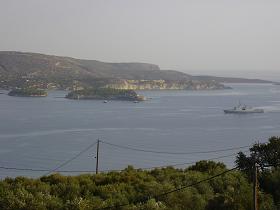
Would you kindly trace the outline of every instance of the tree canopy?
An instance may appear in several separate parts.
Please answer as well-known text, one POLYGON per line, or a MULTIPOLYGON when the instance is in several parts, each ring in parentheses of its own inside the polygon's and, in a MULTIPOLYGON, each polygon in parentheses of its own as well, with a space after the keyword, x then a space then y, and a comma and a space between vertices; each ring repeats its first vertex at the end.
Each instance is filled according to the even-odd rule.
POLYGON ((260 210, 275 210, 280 209, 280 170, 276 163, 279 161, 278 150, 280 142, 279 138, 273 137, 266 143, 254 145, 250 150, 251 154, 248 156, 242 153, 238 154, 236 161, 241 170, 228 170, 224 163, 209 161, 199 161, 196 164, 185 169, 178 169, 171 167, 149 170, 143 170, 135 169, 131 166, 120 172, 112 172, 97 174, 85 174, 77 176, 66 176, 59 174, 53 174, 49 176, 45 176, 35 179, 23 177, 9 178, 0 181, 0 209, 11 210, 40 209, 79 209, 83 210, 88 209, 99 209, 112 207, 107 209, 140 210, 179 210, 183 209, 198 210, 248 210, 253 209, 252 182, 247 170, 250 170, 250 165, 255 158, 263 168, 260 167, 259 186, 259 198, 260 210), (208 179, 218 174, 223 174, 212 179, 208 179), (185 186, 190 186, 183 189, 180 189, 185 186), (266 167, 267 164, 274 166, 266 167))

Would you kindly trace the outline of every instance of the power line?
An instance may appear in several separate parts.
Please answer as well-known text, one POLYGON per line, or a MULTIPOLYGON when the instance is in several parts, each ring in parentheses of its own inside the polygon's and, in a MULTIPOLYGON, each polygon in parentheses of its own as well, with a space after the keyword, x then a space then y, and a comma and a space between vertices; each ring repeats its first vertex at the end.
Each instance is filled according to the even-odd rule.
MULTIPOLYGON (((147 197, 143 199, 139 199, 138 201, 132 203, 133 204, 141 203, 146 202, 150 199, 153 198, 158 199, 160 197, 166 196, 166 195, 183 190, 187 188, 195 186, 204 182, 207 182, 218 177, 230 172, 237 169, 239 167, 236 167, 225 171, 221 173, 208 178, 204 179, 192 184, 180 187, 181 188, 176 188, 173 190, 168 191, 164 193, 153 196, 147 196, 147 197)), ((131 203, 127 203, 126 204, 122 204, 118 205, 110 206, 97 209, 98 210, 108 209, 119 208, 125 206, 131 205, 131 203)))
MULTIPOLYGON (((145 170, 169 167, 174 167, 178 166, 195 164, 197 162, 202 160, 198 160, 196 161, 181 163, 173 164, 157 166, 140 168, 136 168, 135 170, 145 170)), ((0 169, 9 170, 24 171, 43 172, 50 172, 50 170, 48 169, 44 169, 28 168, 12 167, 0 166, 0 169)), ((52 172, 69 173, 90 173, 95 171, 93 170, 61 170, 55 169, 57 170, 52 170, 52 172)), ((214 158, 206 159, 205 161, 217 160, 220 159, 237 155, 237 153, 233 153, 233 154, 215 157, 214 158)), ((111 172, 118 172, 125 171, 125 169, 120 169, 118 170, 106 170, 98 171, 102 173, 111 172)), ((247 150, 243 152, 246 152, 250 150, 247 150)))
MULTIPOLYGON (((175 164, 163 165, 159 166, 147 167, 137 168, 134 170, 144 170, 157 169, 169 167, 174 167, 178 166, 189 165, 194 164, 200 161, 207 161, 216 160, 228 157, 231 157, 236 155, 239 153, 235 153, 231 154, 222 156, 214 157, 214 158, 198 160, 190 162, 179 163, 175 164)), ((99 172, 118 172, 125 171, 125 169, 117 170, 118 169, 114 170, 103 170, 99 172)), ((247 152, 251 150, 244 150, 246 151, 241 151, 243 152, 247 152)))
MULTIPOLYGON (((97 142, 95 142, 83 150, 73 157, 68 160, 67 160, 55 168, 51 170, 45 169, 23 168, 1 166, 0 165, 0 169, 11 170, 25 171, 44 172, 49 172, 43 175, 48 175, 53 172, 71 173, 90 173, 94 171, 90 170, 58 170, 77 158, 82 154, 97 144, 97 142)), ((139 149, 115 144, 104 141, 98 140, 101 142, 105 144, 117 147, 124 149, 136 150, 137 151, 154 153, 163 154, 194 154, 211 153, 218 152, 227 151, 245 148, 250 146, 246 146, 231 148, 217 150, 207 151, 194 152, 182 153, 177 153, 160 151, 148 150, 139 149)), ((192 161, 194 162, 181 163, 169 165, 165 165, 152 167, 140 168, 134 170, 147 170, 151 169, 169 167, 173 167, 183 165, 188 165, 196 163, 198 161, 192 161)), ((209 159, 206 159, 206 161, 219 159, 236 155, 236 153, 234 153, 234 154, 222 156, 217 157, 209 159)), ((124 171, 122 170, 103 170, 99 172, 103 172, 124 171)))
POLYGON ((30 171, 41 172, 48 171, 50 170, 44 169, 40 169, 26 168, 11 167, 0 166, 0 169, 10 170, 25 171, 30 171))
MULTIPOLYGON (((189 165, 197 163, 198 161, 202 161, 203 160, 200 160, 196 161, 181 163, 168 165, 164 165, 155 167, 140 168, 144 170, 152 169, 161 168, 170 167, 174 167, 184 165, 189 165)), ((239 153, 234 153, 232 154, 221 156, 216 157, 204 160, 207 161, 216 160, 228 157, 231 157, 236 155, 239 153)), ((243 151, 243 152, 247 152, 250 150, 245 150, 247 151, 243 151)))
POLYGON ((102 142, 100 139, 100 142, 111 146, 121 148, 121 149, 125 149, 142 152, 151 153, 163 154, 178 155, 182 155, 199 154, 205 154, 221 152, 229 151, 246 148, 250 147, 252 145, 243 146, 239 147, 235 147, 223 149, 215 150, 204 151, 188 152, 176 152, 160 151, 152 150, 140 149, 133 147, 120 145, 107 142, 102 140, 102 142))
MULTIPOLYGON (((42 172, 50 172, 50 170, 48 169, 41 169, 27 168, 11 167, 0 166, 0 169, 8 170, 25 171, 42 172)), ((78 173, 93 172, 93 170, 54 170, 52 172, 70 173, 72 172, 74 173, 78 173)))
MULTIPOLYGON (((200 161, 207 161, 216 160, 228 157, 231 157, 236 155, 239 153, 233 153, 233 154, 221 156, 216 157, 208 159, 203 160, 202 158, 202 160, 198 160, 190 162, 179 163, 175 164, 164 165, 158 166, 148 167, 136 168, 133 170, 146 170, 159 169, 169 167, 173 167, 187 165, 191 165, 196 163, 200 161)), ((104 170, 100 171, 101 173, 116 172, 121 172, 126 170, 124 169, 117 170, 117 169, 115 170, 104 170)), ((243 151, 243 152, 247 152, 250 150, 245 150, 247 151, 243 151)))
MULTIPOLYGON (((196 161, 188 162, 173 164, 157 166, 147 167, 136 168, 133 170, 144 170, 159 169, 169 167, 174 167, 178 166, 189 165, 194 164, 200 161, 202 161, 204 160, 198 160, 196 161)), ((223 156, 219 156, 214 158, 206 159, 204 161, 208 161, 220 159, 228 157, 231 157, 236 155, 239 153, 236 153, 232 154, 223 156)), ((116 169, 114 170, 106 170, 98 171, 102 173, 115 172, 121 172, 127 170, 125 169, 116 169)), ((58 172, 68 172, 66 171, 55 171, 58 172)), ((87 171, 79 171, 82 172, 89 172, 87 171)), ((67 171, 70 172, 74 172, 72 171, 67 171)), ((246 152, 248 151, 243 151, 246 152)), ((76 172, 78 171, 73 171, 76 172)), ((94 171, 89 171, 92 172, 94 171)))
POLYGON ((48 175, 53 172, 56 171, 66 165, 71 162, 77 158, 85 152, 89 150, 91 148, 97 144, 97 142, 96 142, 92 144, 87 147, 81 151, 73 157, 68 160, 67 160, 61 164, 59 165, 55 168, 51 170, 49 170, 49 172, 45 174, 44 175, 44 176, 48 175))

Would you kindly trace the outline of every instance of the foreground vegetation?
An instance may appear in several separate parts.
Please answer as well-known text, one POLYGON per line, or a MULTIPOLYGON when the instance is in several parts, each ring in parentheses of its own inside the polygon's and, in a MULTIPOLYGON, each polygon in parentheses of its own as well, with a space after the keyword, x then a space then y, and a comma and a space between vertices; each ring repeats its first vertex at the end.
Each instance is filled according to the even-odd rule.
POLYGON ((261 210, 275 210, 280 209, 280 170, 277 163, 280 161, 280 139, 275 137, 266 144, 258 144, 251 148, 251 154, 247 157, 242 153, 239 154, 236 161, 241 170, 234 170, 210 180, 167 195, 157 196, 163 193, 180 187, 189 185, 226 171, 226 166, 222 163, 216 163, 212 161, 201 161, 186 169, 175 169, 171 167, 160 169, 155 169, 150 171, 136 170, 130 167, 121 172, 113 172, 95 175, 65 176, 55 174, 35 179, 20 177, 14 179, 8 178, 0 182, 0 209, 78 209, 100 209, 112 206, 117 206, 109 209, 130 209, 136 210, 140 209, 147 210, 166 209, 179 210, 183 209, 198 210, 248 210, 253 209, 252 203, 251 162, 253 155, 255 160, 262 161, 269 163, 275 163, 276 166, 260 168, 260 174, 259 179, 260 183, 259 202, 261 210), (124 203, 129 205, 122 206, 124 203))

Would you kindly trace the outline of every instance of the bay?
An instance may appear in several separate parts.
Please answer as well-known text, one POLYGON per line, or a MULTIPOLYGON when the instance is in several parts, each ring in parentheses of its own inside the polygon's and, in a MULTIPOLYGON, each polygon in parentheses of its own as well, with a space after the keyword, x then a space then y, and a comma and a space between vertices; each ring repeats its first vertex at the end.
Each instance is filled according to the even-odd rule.
MULTIPOLYGON (((100 139, 100 154, 99 171, 124 169, 128 165, 132 165, 136 168, 148 168, 169 165, 176 165, 183 168, 198 160, 207 159, 213 159, 226 163, 228 167, 233 167, 236 153, 241 150, 246 152, 247 148, 238 149, 221 152, 209 152, 229 148, 248 146, 256 142, 265 142, 271 136, 279 136, 280 126, 280 86, 268 84, 227 84, 234 88, 229 90, 203 91, 139 91, 150 100, 139 103, 120 101, 110 101, 106 104, 102 101, 82 100, 78 101, 65 99, 66 91, 50 91, 48 97, 38 98, 11 97, 0 93, 0 176, 0 178, 22 176, 38 177, 73 157, 89 145, 100 139), (230 108, 238 104, 238 101, 253 106, 265 109, 265 114, 250 114, 240 115, 224 114, 223 109, 230 108), (149 150, 173 153, 193 153, 191 154, 169 154, 145 152, 126 149, 107 144, 106 142, 121 146, 131 147, 141 150, 149 150), (42 169, 42 171, 35 171, 6 169, 2 168, 42 169)), ((95 171, 96 146, 86 152, 60 169, 67 171, 95 171)), ((82 172, 69 172, 64 174, 76 175, 82 172)))

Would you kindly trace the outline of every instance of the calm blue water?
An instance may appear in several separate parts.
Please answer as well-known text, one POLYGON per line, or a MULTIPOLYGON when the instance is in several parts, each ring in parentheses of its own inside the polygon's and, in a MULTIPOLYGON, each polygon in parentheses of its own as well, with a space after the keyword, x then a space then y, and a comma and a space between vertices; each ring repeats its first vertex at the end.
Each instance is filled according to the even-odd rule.
MULTIPOLYGON (((190 152, 215 150, 249 145, 257 141, 264 142, 272 135, 280 135, 280 86, 249 84, 234 84, 232 90, 207 91, 144 91, 140 93, 152 99, 141 103, 113 101, 105 104, 100 101, 75 101, 62 98, 67 92, 57 91, 50 92, 47 98, 28 98, 10 97, 4 94, 0 94, 0 166, 9 167, 44 169, 52 169, 75 155, 98 139, 120 145, 130 146, 142 149, 175 152, 190 152), (242 103, 266 109, 264 114, 237 115, 224 115, 223 109, 232 107, 237 104, 240 99, 242 103)), ((117 148, 100 143, 100 170, 124 169, 128 164, 138 168, 185 163, 234 154, 240 150, 206 154, 176 155, 156 154, 133 151, 117 148)), ((95 170, 95 147, 60 169, 63 170, 95 170)), ((18 171, 0 169, 0 177, 25 175, 23 176, 42 176, 45 172, 18 171)), ((234 161, 234 156, 220 159, 230 167, 234 161)))

